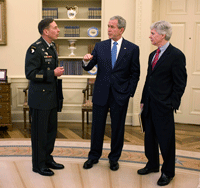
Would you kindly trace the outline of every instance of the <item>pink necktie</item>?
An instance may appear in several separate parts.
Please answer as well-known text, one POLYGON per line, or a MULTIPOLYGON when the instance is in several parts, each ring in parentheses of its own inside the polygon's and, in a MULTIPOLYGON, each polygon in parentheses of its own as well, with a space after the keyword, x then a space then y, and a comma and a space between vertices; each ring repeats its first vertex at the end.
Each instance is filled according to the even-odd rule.
POLYGON ((157 62, 159 57, 160 49, 158 48, 156 52, 156 54, 152 63, 152 70, 153 70, 157 62))

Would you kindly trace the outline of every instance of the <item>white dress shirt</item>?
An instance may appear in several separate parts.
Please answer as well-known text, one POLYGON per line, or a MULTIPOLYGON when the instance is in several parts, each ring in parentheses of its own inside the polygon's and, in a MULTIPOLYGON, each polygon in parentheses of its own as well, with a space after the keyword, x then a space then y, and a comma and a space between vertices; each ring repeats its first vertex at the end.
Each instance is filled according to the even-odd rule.
MULTIPOLYGON (((116 40, 117 44, 116 47, 117 45, 117 54, 116 58, 117 60, 118 56, 121 46, 123 37, 122 39, 122 36, 117 42, 116 40)), ((114 41, 115 42, 112 38, 111 40, 111 51, 112 49, 114 41)))
MULTIPOLYGON (((117 55, 116 60, 118 57, 118 56, 121 46, 123 38, 122 37, 117 41, 116 41, 118 43, 117 46, 117 55)), ((111 49, 112 51, 113 44, 115 41, 113 39, 111 39, 111 49)), ((87 66, 90 61, 85 61, 83 60, 84 65, 87 66)))

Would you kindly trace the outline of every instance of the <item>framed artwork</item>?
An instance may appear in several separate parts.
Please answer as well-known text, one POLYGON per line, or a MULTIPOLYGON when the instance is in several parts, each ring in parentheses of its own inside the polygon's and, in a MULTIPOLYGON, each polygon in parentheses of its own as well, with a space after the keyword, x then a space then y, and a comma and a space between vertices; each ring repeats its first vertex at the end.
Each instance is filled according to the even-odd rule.
POLYGON ((7 43, 7 37, 6 22, 6 0, 0 0, 0 45, 6 45, 7 43))
POLYGON ((7 80, 7 69, 0 69, 0 82, 6 82, 7 80))

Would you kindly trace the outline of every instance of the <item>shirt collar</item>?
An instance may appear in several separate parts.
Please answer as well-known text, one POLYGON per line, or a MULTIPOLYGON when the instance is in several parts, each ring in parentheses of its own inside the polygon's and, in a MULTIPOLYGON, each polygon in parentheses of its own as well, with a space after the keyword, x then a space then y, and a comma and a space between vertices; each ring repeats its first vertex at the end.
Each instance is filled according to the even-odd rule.
POLYGON ((169 46, 169 42, 166 43, 166 44, 161 47, 160 48, 162 54, 167 48, 169 46))
MULTIPOLYGON (((123 39, 122 37, 117 41, 116 42, 118 43, 118 47, 119 45, 120 47, 123 39)), ((114 42, 115 42, 112 38, 111 40, 111 47, 112 47, 114 42)))

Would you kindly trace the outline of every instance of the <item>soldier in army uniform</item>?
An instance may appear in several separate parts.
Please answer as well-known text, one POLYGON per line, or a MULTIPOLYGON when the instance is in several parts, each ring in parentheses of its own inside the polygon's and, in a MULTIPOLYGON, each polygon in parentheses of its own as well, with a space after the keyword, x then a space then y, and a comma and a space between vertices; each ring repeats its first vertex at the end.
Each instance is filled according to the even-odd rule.
POLYGON ((41 36, 38 40, 29 47, 26 54, 25 65, 25 71, 26 77, 30 82, 28 97, 28 102, 30 109, 32 119, 31 128, 32 155, 33 171, 42 175, 49 176, 53 175, 55 173, 49 168, 56 169, 63 169, 64 166, 55 162, 51 154, 53 151, 56 136, 57 132, 57 109, 58 105, 57 82, 57 77, 61 76, 64 71, 63 67, 58 67, 58 59, 57 54, 53 40, 57 39, 59 35, 59 29, 56 23, 53 19, 49 18, 41 21, 38 25, 38 29, 41 36))

